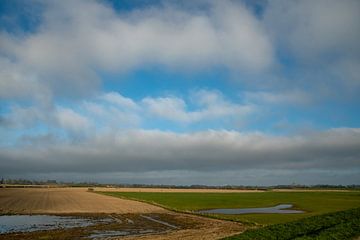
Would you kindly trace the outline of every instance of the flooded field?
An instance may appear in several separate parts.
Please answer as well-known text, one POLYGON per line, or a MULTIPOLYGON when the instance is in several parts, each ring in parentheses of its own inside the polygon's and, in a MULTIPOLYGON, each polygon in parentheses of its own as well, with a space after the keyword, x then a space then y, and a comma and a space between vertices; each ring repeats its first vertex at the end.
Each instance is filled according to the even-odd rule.
POLYGON ((185 222, 176 218, 176 215, 168 214, 150 214, 146 215, 132 214, 97 214, 99 215, 67 216, 39 215, 4 215, 0 216, 0 239, 36 239, 40 238, 51 239, 63 239, 70 235, 72 239, 101 239, 111 237, 132 236, 161 233, 168 232, 172 230, 180 228, 185 229, 197 223, 191 222, 185 222))
MULTIPOLYGON (((48 230, 57 229, 69 228, 80 227, 85 227, 96 224, 100 220, 94 220, 86 218, 66 217, 59 216, 41 215, 4 215, 0 217, 0 234, 10 233, 17 232, 28 232, 48 230)), ((112 221, 108 218, 103 221, 112 221)))
POLYGON ((214 209, 204 210, 198 211, 198 213, 213 214, 244 214, 263 213, 267 213, 286 214, 290 214, 305 213, 303 212, 305 211, 289 209, 293 207, 293 205, 291 204, 280 204, 273 207, 261 208, 228 208, 214 209))

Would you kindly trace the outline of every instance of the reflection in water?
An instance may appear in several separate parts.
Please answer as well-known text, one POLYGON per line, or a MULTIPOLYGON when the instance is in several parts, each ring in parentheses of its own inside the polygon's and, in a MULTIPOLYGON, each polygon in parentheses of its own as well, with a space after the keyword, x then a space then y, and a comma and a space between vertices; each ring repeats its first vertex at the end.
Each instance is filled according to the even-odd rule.
POLYGON ((89 226, 95 224, 92 219, 69 217, 56 216, 46 215, 4 215, 0 217, 0 234, 15 232, 29 232, 43 230, 49 230, 61 228, 65 228, 84 227, 89 226))
POLYGON ((36 231, 40 231, 60 229, 66 229, 78 227, 89 227, 85 234, 87 238, 94 239, 100 239, 133 235, 133 236, 167 231, 170 229, 178 229, 178 227, 168 223, 152 217, 144 215, 140 215, 140 217, 148 221, 138 223, 126 217, 124 217, 122 221, 118 216, 109 215, 105 217, 93 219, 93 218, 70 216, 40 215, 4 215, 0 217, 0 234, 17 233, 31 233, 36 231), (103 224, 102 226, 108 225, 109 223, 114 224, 111 228, 107 229, 96 230, 96 228, 90 228, 98 224, 103 224), (156 223, 155 225, 163 224, 163 228, 159 228, 158 226, 154 227, 153 224, 149 224, 149 220, 152 223, 156 223))
POLYGON ((204 210, 198 211, 198 213, 213 214, 242 214, 261 213, 269 213, 286 214, 303 213, 303 211, 299 210, 292 210, 293 205, 291 204, 280 204, 273 207, 261 208, 244 208, 224 209, 216 209, 204 210))

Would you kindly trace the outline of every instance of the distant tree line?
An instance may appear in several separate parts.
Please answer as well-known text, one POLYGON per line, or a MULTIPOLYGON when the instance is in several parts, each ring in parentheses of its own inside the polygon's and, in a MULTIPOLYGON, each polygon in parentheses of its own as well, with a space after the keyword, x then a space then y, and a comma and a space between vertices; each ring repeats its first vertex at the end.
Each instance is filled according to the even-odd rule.
POLYGON ((44 185, 57 184, 57 181, 55 180, 50 180, 40 181, 36 180, 18 179, 7 179, 1 178, 0 184, 18 185, 44 185))
POLYGON ((264 186, 233 185, 218 186, 202 185, 174 185, 152 184, 108 184, 93 182, 67 182, 52 180, 39 180, 17 179, 7 179, 1 178, 0 184, 17 185, 57 185, 61 186, 82 187, 113 187, 118 188, 122 187, 133 188, 161 188, 184 189, 217 189, 240 190, 262 190, 285 189, 360 189, 360 185, 353 184, 351 185, 328 185, 324 184, 314 185, 302 185, 296 184, 286 185, 264 186))

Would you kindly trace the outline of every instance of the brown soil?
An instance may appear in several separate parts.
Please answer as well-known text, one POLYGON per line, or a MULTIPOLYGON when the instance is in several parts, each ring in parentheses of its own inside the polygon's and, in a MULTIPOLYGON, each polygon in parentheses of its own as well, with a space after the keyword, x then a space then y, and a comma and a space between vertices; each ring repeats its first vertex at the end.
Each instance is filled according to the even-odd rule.
POLYGON ((111 192, 174 192, 187 193, 185 192, 194 193, 233 193, 240 192, 238 193, 253 192, 264 192, 264 190, 250 190, 222 189, 185 189, 165 188, 114 188, 108 187, 110 188, 101 187, 97 187, 93 189, 96 191, 111 192))
POLYGON ((159 207, 144 203, 111 197, 89 192, 88 192, 86 188, 0 188, 0 213, 15 214, 24 214, 45 213, 49 214, 68 213, 139 213, 162 212, 167 211, 159 207))
POLYGON ((219 239, 244 232, 248 228, 243 225, 239 223, 219 220, 213 219, 197 216, 185 214, 176 214, 179 222, 183 221, 196 223, 192 227, 169 232, 161 234, 157 234, 140 236, 130 236, 123 238, 114 238, 120 240, 122 239, 131 240, 139 239, 144 240, 199 240, 212 240, 219 239))

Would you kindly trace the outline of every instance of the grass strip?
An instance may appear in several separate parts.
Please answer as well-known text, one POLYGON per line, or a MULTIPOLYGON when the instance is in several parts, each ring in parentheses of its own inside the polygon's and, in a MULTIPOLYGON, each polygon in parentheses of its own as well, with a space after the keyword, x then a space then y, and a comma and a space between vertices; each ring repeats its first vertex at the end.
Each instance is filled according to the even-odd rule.
POLYGON ((317 239, 321 240, 330 239, 351 239, 360 235, 360 208, 353 209, 337 212, 315 216, 310 217, 288 223, 271 225, 263 228, 248 230, 243 233, 242 234, 226 238, 226 240, 248 240, 252 239, 259 240, 288 240, 292 239, 301 240, 317 239))

